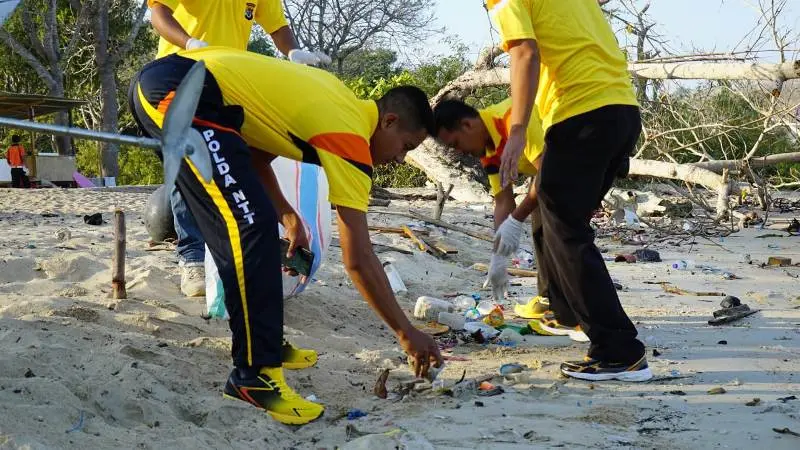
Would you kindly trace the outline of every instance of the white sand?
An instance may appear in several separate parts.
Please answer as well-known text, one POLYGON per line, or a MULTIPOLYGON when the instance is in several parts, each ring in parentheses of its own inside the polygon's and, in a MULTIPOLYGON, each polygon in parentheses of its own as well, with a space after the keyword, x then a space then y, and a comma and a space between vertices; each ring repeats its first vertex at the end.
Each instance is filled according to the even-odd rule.
MULTIPOLYGON (((609 264, 611 274, 628 288, 620 296, 647 346, 651 366, 659 378, 676 372, 691 378, 642 384, 590 383, 559 377, 558 363, 583 356, 587 346, 553 338, 536 338, 515 349, 474 344, 457 346, 453 353, 470 360, 450 363, 442 376, 449 380, 495 372, 501 363, 516 362, 530 366, 519 384, 495 379, 507 392, 492 398, 434 396, 430 391, 410 395, 398 402, 377 399, 371 392, 380 367, 390 368, 389 390, 412 378, 393 337, 354 290, 341 265, 339 248, 333 248, 315 286, 286 305, 286 330, 291 341, 320 351, 320 363, 312 369, 288 373, 289 383, 304 395, 315 394, 326 406, 326 414, 315 423, 299 428, 283 426, 246 404, 221 398, 221 388, 230 370, 228 324, 201 319, 202 303, 181 297, 176 259, 171 251, 146 252, 147 239, 140 213, 152 188, 110 190, 2 190, 0 200, 0 448, 332 448, 345 444, 348 423, 366 434, 401 429, 416 433, 413 448, 482 448, 622 447, 645 448, 800 448, 800 438, 771 431, 784 426, 800 433, 800 400, 782 402, 776 399, 800 393, 800 284, 798 267, 764 269, 741 262, 743 253, 760 262, 777 253, 800 263, 800 237, 754 239, 767 231, 748 229, 713 245, 701 238, 693 245, 658 247, 666 263, 609 264), (128 300, 109 299, 112 225, 89 226, 81 216, 101 211, 109 222, 114 205, 126 209, 128 221, 128 300), (732 325, 712 328, 705 323, 722 298, 675 296, 643 281, 670 281, 684 289, 729 292, 762 312, 732 325), (669 271, 669 260, 687 258, 735 272, 742 280, 724 280, 718 275, 669 271), (351 408, 365 410, 369 416, 350 422, 342 416, 351 408), (61 243, 56 234, 66 227, 72 238, 61 243), (722 386, 727 394, 707 395, 709 389, 722 386), (761 399, 757 407, 744 405, 755 397, 761 399), (662 356, 651 357, 655 347, 662 356)), ((453 292, 479 292, 483 277, 468 266, 488 260, 490 244, 450 232, 445 238, 460 250, 448 263, 423 254, 380 253, 381 259, 394 262, 410 291, 399 299, 408 312, 419 295, 441 296, 453 292)), ((447 205, 445 220, 486 223, 483 205, 447 205)), ((382 448, 393 439, 380 435, 349 443, 360 448, 382 448)), ((523 299, 535 293, 535 279, 525 279, 511 291, 523 299)), ((411 249, 411 244, 402 237, 380 234, 373 241, 411 249)), ((370 223, 396 225, 408 221, 402 217, 370 214, 370 223)), ((605 239, 600 243, 614 253, 636 249, 605 239)), ((407 211, 409 204, 394 201, 391 210, 407 211)))

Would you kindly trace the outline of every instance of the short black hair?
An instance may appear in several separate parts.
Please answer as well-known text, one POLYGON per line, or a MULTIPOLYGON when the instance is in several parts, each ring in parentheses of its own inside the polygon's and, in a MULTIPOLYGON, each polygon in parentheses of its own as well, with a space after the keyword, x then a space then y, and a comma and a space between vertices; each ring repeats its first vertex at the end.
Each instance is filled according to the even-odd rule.
POLYGON ((21 139, 19 135, 12 135, 11 138, 11 140, 13 144, 17 144, 20 143, 21 139))
POLYGON ((434 116, 427 95, 420 89, 414 86, 401 86, 390 89, 377 101, 378 108, 380 112, 392 112, 402 116, 401 125, 405 130, 417 130, 423 127, 429 135, 433 135, 436 130, 434 116))
POLYGON ((454 131, 460 127, 460 123, 463 119, 470 118, 475 118, 479 117, 479 112, 471 106, 460 100, 448 99, 437 104, 434 109, 434 113, 436 124, 436 134, 443 129, 450 131, 454 131))

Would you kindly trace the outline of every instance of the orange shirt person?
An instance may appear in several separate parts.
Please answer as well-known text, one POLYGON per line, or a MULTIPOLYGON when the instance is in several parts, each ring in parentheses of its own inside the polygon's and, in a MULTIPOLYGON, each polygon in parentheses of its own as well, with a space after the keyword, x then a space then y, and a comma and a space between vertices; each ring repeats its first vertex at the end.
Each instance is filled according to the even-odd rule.
POLYGON ((6 153, 6 161, 11 169, 12 187, 17 188, 26 188, 30 186, 25 172, 25 166, 24 162, 25 154, 25 150, 21 143, 21 138, 17 135, 12 135, 12 144, 8 149, 6 153))

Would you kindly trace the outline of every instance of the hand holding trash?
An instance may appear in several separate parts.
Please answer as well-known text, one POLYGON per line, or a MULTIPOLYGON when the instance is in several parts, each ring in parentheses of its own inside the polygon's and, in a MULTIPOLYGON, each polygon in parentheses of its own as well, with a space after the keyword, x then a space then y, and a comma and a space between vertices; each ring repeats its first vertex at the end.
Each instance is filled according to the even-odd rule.
POLYGON ((209 44, 205 41, 193 38, 189 38, 186 43, 185 45, 185 49, 188 50, 193 50, 203 48, 208 46, 209 44))
POLYGON ((505 257, 509 257, 518 250, 520 243, 521 236, 523 232, 523 222, 518 221, 511 215, 509 215, 498 228, 495 234, 494 240, 495 246, 495 252, 501 256, 505 257))
POLYGON ((413 361, 414 373, 418 378, 427 376, 432 361, 437 368, 443 364, 443 359, 437 344, 431 336, 411 326, 408 330, 403 332, 398 335, 399 342, 406 353, 410 356, 413 361))
POLYGON ((507 271, 508 263, 508 259, 493 252, 490 264, 487 278, 483 285, 484 289, 491 283, 494 299, 497 301, 504 299, 507 293, 509 284, 509 279, 507 271))

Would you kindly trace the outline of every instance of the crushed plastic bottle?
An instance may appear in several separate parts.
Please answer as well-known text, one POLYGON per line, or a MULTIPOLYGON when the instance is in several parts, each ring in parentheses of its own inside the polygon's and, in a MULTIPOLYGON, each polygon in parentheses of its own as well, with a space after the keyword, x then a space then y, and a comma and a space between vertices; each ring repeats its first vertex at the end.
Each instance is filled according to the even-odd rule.
POLYGON ((471 296, 462 295, 455 298, 454 302, 456 310, 461 311, 465 311, 473 308, 477 305, 475 299, 471 296))
POLYGON ((679 261, 672 263, 672 268, 678 270, 690 270, 696 268, 694 261, 686 260, 679 260, 679 261))
POLYGON ((512 259, 512 264, 516 267, 526 270, 531 269, 535 266, 535 258, 533 253, 526 249, 522 248, 518 250, 515 258, 512 259))

